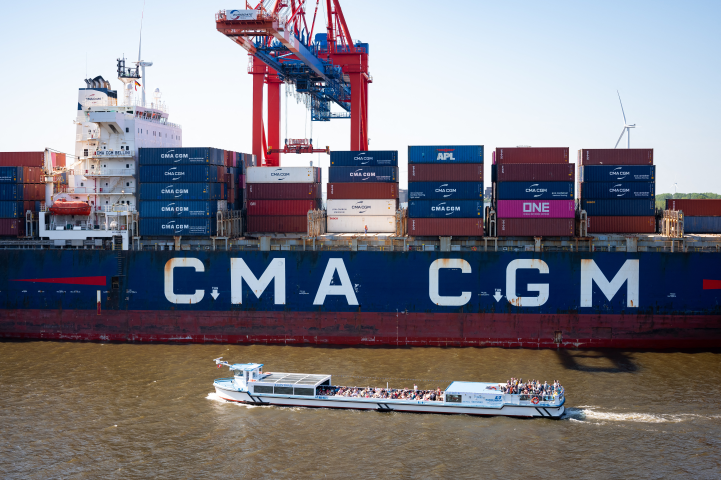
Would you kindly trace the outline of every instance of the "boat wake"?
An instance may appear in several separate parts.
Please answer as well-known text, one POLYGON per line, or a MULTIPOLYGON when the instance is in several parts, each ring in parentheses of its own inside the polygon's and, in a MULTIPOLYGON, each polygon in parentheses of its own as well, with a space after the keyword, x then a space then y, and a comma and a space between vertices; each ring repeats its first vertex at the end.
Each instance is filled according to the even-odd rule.
POLYGON ((582 406, 574 408, 566 408, 563 419, 578 422, 604 423, 608 421, 613 422, 663 423, 677 423, 697 419, 717 419, 718 415, 709 416, 690 414, 659 414, 637 413, 633 412, 625 413, 620 413, 600 411, 596 407, 590 406, 582 406))
POLYGON ((216 392, 210 392, 206 397, 206 399, 213 401, 215 401, 221 403, 233 404, 247 408, 256 408, 256 406, 237 402, 228 401, 219 396, 216 392))

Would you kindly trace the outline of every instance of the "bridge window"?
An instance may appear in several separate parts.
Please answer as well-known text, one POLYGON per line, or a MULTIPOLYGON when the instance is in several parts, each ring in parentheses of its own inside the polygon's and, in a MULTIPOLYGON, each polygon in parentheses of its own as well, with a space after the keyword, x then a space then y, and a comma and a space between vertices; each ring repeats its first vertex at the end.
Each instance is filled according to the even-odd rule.
POLYGON ((126 127, 126 133, 129 133, 129 127, 126 127))

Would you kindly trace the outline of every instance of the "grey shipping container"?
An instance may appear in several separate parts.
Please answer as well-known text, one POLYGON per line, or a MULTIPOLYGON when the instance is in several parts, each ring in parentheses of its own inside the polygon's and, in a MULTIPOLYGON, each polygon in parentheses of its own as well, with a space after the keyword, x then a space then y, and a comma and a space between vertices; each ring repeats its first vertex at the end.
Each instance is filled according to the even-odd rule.
POLYGON ((398 181, 398 167, 331 167, 329 170, 329 183, 376 183, 374 182, 394 183, 398 181))
POLYGON ((591 199, 581 199, 581 208, 586 211, 589 217, 594 216, 650 216, 655 215, 655 199, 644 200, 638 199, 601 199, 597 200, 591 199))
POLYGON ((440 164, 458 164, 462 163, 469 164, 479 164, 484 163, 484 145, 450 145, 446 146, 408 146, 408 163, 423 164, 423 163, 440 164))
POLYGON ((408 195, 408 199, 413 200, 427 200, 442 199, 465 200, 483 199, 483 182, 409 182, 408 195))
POLYGON ((140 200, 218 200, 223 198, 223 187, 221 183, 144 183, 140 185, 140 200))
POLYGON ((640 199, 644 198, 651 199, 655 198, 655 183, 651 182, 585 182, 580 184, 580 197, 586 199, 618 199, 616 198, 640 199))
POLYGON ((151 165, 224 165, 224 150, 214 148, 204 147, 197 148, 191 147, 177 147, 173 148, 139 148, 138 161, 140 166, 151 165))
POLYGON ((500 200, 518 200, 541 199, 574 199, 574 182, 527 182, 501 182, 496 185, 496 198, 500 200))
POLYGON ((182 219, 162 218, 139 218, 139 224, 140 234, 144 236, 199 236, 206 237, 216 234, 217 222, 215 218, 186 218, 182 219))
POLYGON ((684 216, 684 233, 715 233, 713 234, 721 233, 721 217, 707 216, 684 216))
POLYGON ((356 166, 398 166, 398 151, 330 151, 330 167, 343 166, 353 167, 356 166))
POLYGON ((584 166, 578 165, 579 175, 579 182, 615 182, 619 181, 628 182, 651 182, 655 181, 655 166, 651 165, 634 165, 626 166, 608 165, 584 166))
POLYGON ((484 204, 483 200, 411 200, 408 204, 408 218, 482 218, 484 204))
POLYGON ((139 211, 140 217, 158 218, 175 217, 214 217, 218 210, 218 200, 209 200, 173 201, 143 200, 139 202, 139 211))
POLYGON ((139 169, 140 173, 139 175, 141 183, 180 182, 195 182, 204 183, 221 181, 220 176, 220 167, 213 165, 199 166, 201 165, 178 165, 176 166, 144 166, 139 169))

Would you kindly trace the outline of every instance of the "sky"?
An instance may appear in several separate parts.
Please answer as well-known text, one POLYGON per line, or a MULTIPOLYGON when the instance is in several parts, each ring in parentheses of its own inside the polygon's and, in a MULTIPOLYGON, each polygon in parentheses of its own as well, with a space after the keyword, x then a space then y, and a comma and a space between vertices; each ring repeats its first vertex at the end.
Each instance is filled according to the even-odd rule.
MULTIPOLYGON (((612 148, 623 130, 623 120, 616 91, 620 92, 628 121, 638 126, 630 132, 632 148, 655 148, 657 193, 678 192, 721 192, 721 149, 717 146, 721 125, 721 28, 721 1, 500 2, 466 1, 445 2, 361 0, 340 0, 353 39, 369 43, 369 64, 373 82, 369 87, 369 133, 371 150, 399 150, 402 189, 407 180, 407 145, 485 145, 487 183, 490 187, 490 162, 492 149, 522 145, 571 148, 573 161, 579 148, 612 148)), ((116 58, 123 55, 136 61, 143 0, 104 3, 67 0, 63 2, 5 2, 0 20, 0 59, 6 84, 5 114, 0 116, 0 151, 34 151, 48 147, 73 153, 78 88, 85 86, 83 79, 101 75, 117 89, 116 58)), ((220 10, 245 7, 239 0, 173 1, 146 0, 143 24, 143 59, 155 63, 147 69, 147 88, 160 88, 173 122, 183 125, 184 147, 209 146, 245 152, 251 152, 252 80, 245 51, 215 30, 214 14, 220 10)), ((349 150, 349 120, 313 123, 313 145, 338 150, 349 150)), ((310 136, 309 116, 304 106, 291 97, 287 105, 288 129, 283 118, 282 137, 299 138, 310 136)), ((282 166, 329 165, 327 154, 282 156, 282 166)))

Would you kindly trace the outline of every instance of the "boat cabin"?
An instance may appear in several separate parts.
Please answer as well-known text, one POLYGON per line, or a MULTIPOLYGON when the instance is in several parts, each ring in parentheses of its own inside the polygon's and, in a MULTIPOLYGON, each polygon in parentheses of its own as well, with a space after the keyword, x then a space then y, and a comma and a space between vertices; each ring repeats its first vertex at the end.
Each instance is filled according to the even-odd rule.
POLYGON ((234 372, 233 384, 237 389, 255 394, 297 395, 308 396, 316 396, 316 387, 330 385, 331 375, 304 374, 298 373, 262 373, 263 364, 248 363, 246 364, 234 364, 229 366, 230 370, 234 372))
POLYGON ((455 403, 471 405, 500 406, 504 404, 504 395, 501 391, 498 383, 453 381, 446 389, 444 397, 446 403, 455 403))

